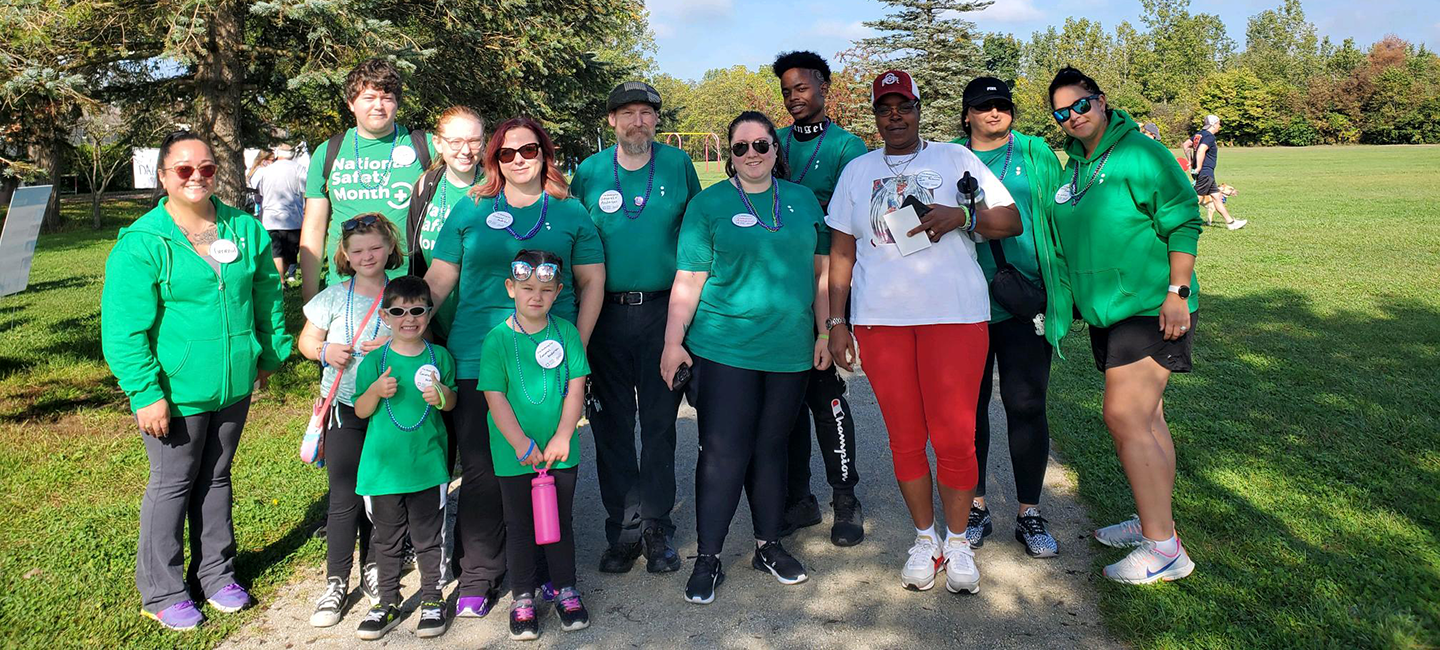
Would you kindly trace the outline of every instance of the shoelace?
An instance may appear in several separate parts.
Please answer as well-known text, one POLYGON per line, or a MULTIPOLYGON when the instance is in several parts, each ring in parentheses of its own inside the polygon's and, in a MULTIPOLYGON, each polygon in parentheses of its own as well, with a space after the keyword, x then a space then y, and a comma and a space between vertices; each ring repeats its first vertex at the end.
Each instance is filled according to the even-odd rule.
POLYGON ((582 609, 582 604, 579 595, 570 589, 566 589, 561 592, 560 602, 565 611, 572 613, 582 609))
POLYGON ((652 554, 663 551, 665 543, 664 532, 658 528, 650 528, 643 532, 643 542, 646 551, 652 554))
POLYGON ((512 610, 512 616, 516 619, 522 621, 527 621, 535 618, 535 609, 532 602, 527 602, 523 601, 515 606, 512 610))
POLYGON ((856 508, 858 501, 851 499, 835 499, 834 506, 835 518, 838 520, 853 520, 855 516, 856 508))
POLYGON ((983 520, 988 511, 971 506, 967 520, 967 527, 977 527, 983 525, 983 520))
POLYGON ((347 589, 346 585, 337 581, 331 581, 326 591, 317 603, 317 609, 338 609, 343 601, 347 589))
POLYGON ((1019 517, 1017 521, 1027 536, 1035 536, 1048 535, 1045 525, 1048 521, 1037 514, 1033 516, 1025 516, 1019 517))
POLYGON ((444 604, 436 602, 421 602, 420 616, 421 620, 443 620, 444 616, 444 604))
POLYGON ((935 558, 935 551, 939 547, 933 540, 927 537, 919 537, 908 552, 913 562, 921 551, 924 551, 928 562, 933 563, 935 558))
POLYGON ((387 615, 387 608, 381 607, 375 607, 368 612, 364 620, 368 622, 376 622, 384 620, 387 615))
POLYGON ((687 559, 694 560, 696 568, 699 569, 703 567, 708 574, 712 574, 716 573, 720 563, 718 557, 713 555, 693 555, 686 558, 687 559))
POLYGON ((974 553, 972 548, 967 544, 951 546, 947 544, 945 548, 944 555, 947 561, 953 565, 958 561, 961 569, 969 569, 974 567, 974 553))

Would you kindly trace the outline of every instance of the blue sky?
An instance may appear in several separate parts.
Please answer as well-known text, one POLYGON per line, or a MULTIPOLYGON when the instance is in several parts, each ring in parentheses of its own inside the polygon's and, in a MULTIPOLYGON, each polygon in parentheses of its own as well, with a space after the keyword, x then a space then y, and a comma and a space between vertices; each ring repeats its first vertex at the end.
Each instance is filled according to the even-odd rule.
MULTIPOLYGON (((646 0, 658 48, 657 61, 662 72, 689 79, 698 79, 708 69, 741 64, 751 67, 771 62, 778 51, 808 48, 829 58, 869 31, 860 23, 883 16, 888 7, 875 0, 646 0)), ((1337 42, 1351 36, 1364 46, 1390 33, 1437 50, 1440 43, 1440 0, 1304 0, 1305 14, 1321 34, 1337 42)), ((1048 25, 1060 25, 1068 16, 1097 18, 1110 30, 1123 19, 1139 26, 1140 0, 997 0, 992 7, 969 17, 981 30, 1013 33, 1023 40, 1048 25)), ((1226 23, 1231 37, 1243 46, 1246 22, 1251 15, 1280 4, 1281 0, 1192 0, 1191 13, 1218 13, 1226 23)))

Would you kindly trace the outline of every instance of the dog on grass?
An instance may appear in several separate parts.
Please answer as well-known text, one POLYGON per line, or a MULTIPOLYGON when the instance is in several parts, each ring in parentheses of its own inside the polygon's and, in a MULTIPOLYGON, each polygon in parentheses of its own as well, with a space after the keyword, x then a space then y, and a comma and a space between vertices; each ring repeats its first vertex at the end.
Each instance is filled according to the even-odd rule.
MULTIPOLYGON (((1207 208, 1206 226, 1213 225, 1213 217, 1216 211, 1216 206, 1211 195, 1207 195, 1198 197, 1199 204, 1207 208)), ((1217 186, 1218 193, 1222 195, 1222 200, 1234 196, 1238 194, 1238 190, 1229 184, 1221 184, 1217 186)))

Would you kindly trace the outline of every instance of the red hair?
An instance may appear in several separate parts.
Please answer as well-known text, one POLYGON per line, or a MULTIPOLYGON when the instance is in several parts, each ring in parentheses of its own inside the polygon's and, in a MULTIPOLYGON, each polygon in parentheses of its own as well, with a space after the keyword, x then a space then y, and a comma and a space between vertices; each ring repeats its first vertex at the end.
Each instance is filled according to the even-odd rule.
POLYGON ((471 190, 471 195, 475 197, 494 197, 504 190, 505 179, 500 169, 499 156, 506 134, 513 129, 529 129, 535 134, 541 149, 541 176, 544 180, 544 191, 557 199, 565 199, 569 197, 568 184, 556 165, 555 144, 539 122, 529 117, 513 117, 498 125, 488 143, 483 161, 484 183, 471 190))

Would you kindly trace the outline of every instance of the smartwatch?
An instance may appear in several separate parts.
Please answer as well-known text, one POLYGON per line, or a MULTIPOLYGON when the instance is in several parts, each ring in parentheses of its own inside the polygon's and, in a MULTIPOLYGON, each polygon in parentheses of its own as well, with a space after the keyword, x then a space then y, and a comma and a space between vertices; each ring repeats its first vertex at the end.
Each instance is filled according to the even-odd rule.
POLYGON ((827 332, 831 329, 838 325, 846 324, 847 320, 843 317, 835 316, 826 319, 824 323, 827 332))
POLYGON ((1188 299, 1191 293, 1191 288, 1187 285, 1169 285, 1168 292, 1176 294, 1183 299, 1188 299))

